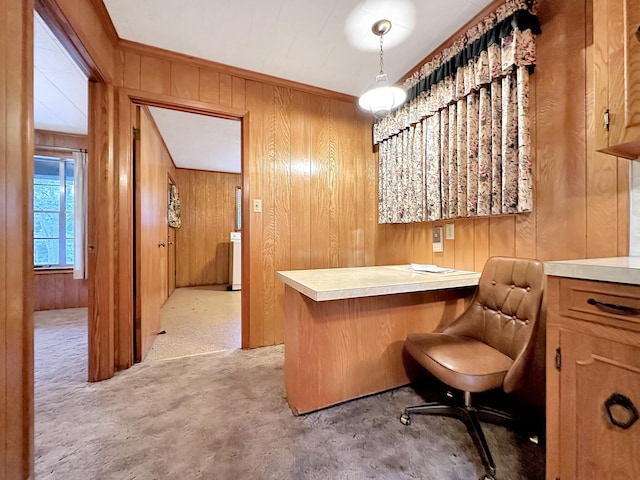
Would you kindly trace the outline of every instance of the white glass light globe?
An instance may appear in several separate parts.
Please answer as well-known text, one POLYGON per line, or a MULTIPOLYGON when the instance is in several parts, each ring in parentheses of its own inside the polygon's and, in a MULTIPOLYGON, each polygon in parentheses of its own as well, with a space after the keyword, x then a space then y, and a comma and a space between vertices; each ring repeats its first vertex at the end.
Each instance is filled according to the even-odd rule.
POLYGON ((394 85, 390 85, 386 74, 382 74, 377 75, 375 84, 359 98, 358 103, 361 109, 372 113, 377 118, 383 117, 402 104, 406 99, 406 92, 402 89, 394 85))

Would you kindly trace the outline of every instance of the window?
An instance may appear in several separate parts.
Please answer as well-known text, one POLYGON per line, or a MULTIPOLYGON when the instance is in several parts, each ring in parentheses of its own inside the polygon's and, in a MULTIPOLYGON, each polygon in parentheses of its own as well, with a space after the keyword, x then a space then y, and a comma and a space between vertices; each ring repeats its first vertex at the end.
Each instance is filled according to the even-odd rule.
POLYGON ((74 163, 72 159, 41 156, 34 156, 34 185, 33 189, 34 229, 34 265, 39 268, 54 267, 69 267, 74 263, 74 163))
POLYGON ((235 204, 236 202, 236 231, 241 231, 242 223, 242 191, 241 187, 236 187, 235 204))

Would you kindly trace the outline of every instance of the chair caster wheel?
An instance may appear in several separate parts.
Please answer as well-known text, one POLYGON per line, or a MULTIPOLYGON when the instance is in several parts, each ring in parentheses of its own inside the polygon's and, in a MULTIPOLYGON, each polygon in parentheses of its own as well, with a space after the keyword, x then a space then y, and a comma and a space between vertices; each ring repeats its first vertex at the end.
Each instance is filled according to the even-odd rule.
POLYGON ((410 416, 406 414, 404 414, 400 416, 400 421, 403 425, 407 426, 411 424, 410 416))

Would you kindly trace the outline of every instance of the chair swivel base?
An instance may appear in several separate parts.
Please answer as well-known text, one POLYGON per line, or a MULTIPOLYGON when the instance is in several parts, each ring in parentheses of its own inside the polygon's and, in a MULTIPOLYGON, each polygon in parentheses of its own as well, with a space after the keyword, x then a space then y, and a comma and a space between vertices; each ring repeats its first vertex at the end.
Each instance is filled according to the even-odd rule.
POLYGON ((404 413, 400 418, 401 423, 407 426, 411 424, 411 414, 432 415, 447 416, 456 418, 460 420, 465 424, 470 435, 481 457, 486 473, 480 479, 495 480, 495 464, 492 457, 480 424, 477 417, 478 412, 484 420, 497 423, 509 423, 513 421, 512 417, 506 413, 494 409, 486 408, 480 408, 476 409, 471 402, 471 394, 468 392, 464 392, 464 405, 450 403, 432 402, 420 405, 405 408, 404 413))

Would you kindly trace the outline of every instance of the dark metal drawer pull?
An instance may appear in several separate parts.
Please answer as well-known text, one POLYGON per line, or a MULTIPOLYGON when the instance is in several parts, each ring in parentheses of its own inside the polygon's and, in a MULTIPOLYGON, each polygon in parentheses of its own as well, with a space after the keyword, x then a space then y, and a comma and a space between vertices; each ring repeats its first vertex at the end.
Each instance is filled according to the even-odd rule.
POLYGON ((624 430, 628 429, 638 420, 639 416, 638 411, 632 401, 627 397, 619 393, 613 393, 604 403, 605 410, 612 425, 624 430), (629 417, 626 421, 622 421, 615 418, 614 417, 610 407, 617 405, 625 409, 630 413, 629 417))
POLYGON ((640 315, 640 310, 635 308, 614 304, 602 302, 598 301, 593 298, 588 298, 587 303, 589 304, 605 310, 613 310, 617 313, 628 315, 640 315))

